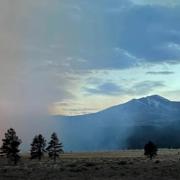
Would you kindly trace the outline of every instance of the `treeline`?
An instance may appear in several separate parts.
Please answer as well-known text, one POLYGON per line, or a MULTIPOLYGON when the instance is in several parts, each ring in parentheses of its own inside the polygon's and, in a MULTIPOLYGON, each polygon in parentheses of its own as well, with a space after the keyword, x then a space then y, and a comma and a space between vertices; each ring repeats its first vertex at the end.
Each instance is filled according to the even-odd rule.
POLYGON ((158 126, 151 125, 141 126, 137 126, 133 128, 133 129, 126 140, 127 147, 130 149, 142 149, 145 143, 149 140, 151 140, 157 144, 159 148, 180 149, 180 140, 179 142, 180 136, 180 120, 179 122, 171 123, 167 123, 166 125, 158 126))
MULTIPOLYGON (((47 147, 46 145, 46 141, 44 137, 40 134, 35 136, 31 144, 30 155, 30 159, 36 159, 41 160, 44 155, 44 153, 48 153, 49 158, 54 160, 54 163, 59 156, 61 152, 62 154, 63 152, 63 146, 59 139, 58 138, 56 133, 53 133, 51 136, 51 140, 49 141, 47 147)), ((9 128, 5 134, 4 140, 3 138, 2 141, 2 145, 0 149, 0 154, 1 156, 5 156, 8 160, 12 162, 16 165, 21 158, 20 154, 20 150, 19 147, 22 143, 21 139, 17 136, 15 131, 13 128, 9 128)))
MULTIPOLYGON (((49 158, 54 160, 55 163, 57 161, 55 160, 59 157, 60 153, 63 153, 63 146, 59 139, 58 138, 56 133, 54 133, 51 135, 51 139, 49 142, 47 146, 46 145, 46 141, 44 137, 40 134, 35 136, 31 144, 30 155, 30 159, 37 159, 40 161, 44 155, 44 153, 48 153, 49 158)), ((17 136, 15 130, 11 128, 10 129, 9 128, 5 134, 4 140, 3 138, 2 141, 2 145, 0 149, 0 154, 1 156, 5 156, 9 161, 14 163, 16 165, 21 158, 20 154, 20 150, 19 147, 22 143, 21 139, 17 136)), ((157 155, 157 151, 158 151, 157 147, 153 142, 149 141, 144 147, 144 155, 150 158, 151 159, 155 156, 157 155)))

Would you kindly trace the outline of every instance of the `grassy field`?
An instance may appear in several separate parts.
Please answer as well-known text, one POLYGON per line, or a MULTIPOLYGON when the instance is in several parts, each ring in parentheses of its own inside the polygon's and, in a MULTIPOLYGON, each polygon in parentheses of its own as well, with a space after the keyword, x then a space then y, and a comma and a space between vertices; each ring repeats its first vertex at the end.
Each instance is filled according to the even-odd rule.
POLYGON ((160 149, 158 155, 156 158, 152 160, 147 159, 143 154, 143 150, 134 150, 111 152, 85 153, 67 153, 63 154, 59 160, 55 164, 46 157, 40 162, 36 160, 30 161, 27 155, 24 155, 21 161, 17 166, 9 165, 5 159, 1 158, 0 161, 0 180, 100 180, 108 180, 106 179, 115 180, 169 180, 180 180, 180 150, 172 150, 160 149))

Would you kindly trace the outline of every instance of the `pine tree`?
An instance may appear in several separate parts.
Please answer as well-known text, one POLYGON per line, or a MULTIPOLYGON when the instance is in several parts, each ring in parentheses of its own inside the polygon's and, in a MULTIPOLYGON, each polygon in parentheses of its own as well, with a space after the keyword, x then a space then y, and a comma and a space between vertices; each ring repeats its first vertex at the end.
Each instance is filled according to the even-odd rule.
POLYGON ((60 153, 63 153, 63 147, 62 143, 60 143, 56 133, 53 133, 51 136, 51 141, 50 139, 49 145, 46 149, 48 152, 49 157, 53 159, 54 161, 55 162, 57 158, 58 158, 60 153))
POLYGON ((31 145, 31 159, 37 159, 41 160, 41 159, 44 154, 44 152, 46 152, 45 148, 46 144, 46 141, 44 137, 40 134, 36 136, 35 136, 31 145))
POLYGON ((3 141, 2 147, 0 148, 1 152, 0 151, 1 155, 7 156, 5 157, 11 161, 13 161, 16 166, 17 163, 20 159, 19 151, 20 153, 19 147, 21 143, 21 141, 16 134, 15 130, 11 128, 5 133, 5 139, 1 140, 3 141))
POLYGON ((156 146, 153 142, 149 141, 144 147, 144 155, 148 156, 151 160, 155 155, 156 157, 157 153, 158 150, 156 146))

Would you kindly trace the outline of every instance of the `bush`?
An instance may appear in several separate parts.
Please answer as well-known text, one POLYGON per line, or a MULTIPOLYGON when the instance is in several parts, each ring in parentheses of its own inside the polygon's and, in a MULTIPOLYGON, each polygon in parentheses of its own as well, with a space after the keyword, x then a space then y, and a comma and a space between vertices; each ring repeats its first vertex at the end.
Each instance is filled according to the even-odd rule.
POLYGON ((144 155, 145 155, 151 159, 157 155, 157 152, 158 150, 156 146, 153 142, 149 141, 146 145, 145 143, 144 150, 144 155))

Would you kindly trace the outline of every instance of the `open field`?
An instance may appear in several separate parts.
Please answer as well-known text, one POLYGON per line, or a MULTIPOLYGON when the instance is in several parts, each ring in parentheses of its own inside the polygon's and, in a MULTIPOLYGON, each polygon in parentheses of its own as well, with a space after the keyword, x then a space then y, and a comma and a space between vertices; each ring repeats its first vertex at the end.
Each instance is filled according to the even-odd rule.
POLYGON ((143 151, 139 150, 129 150, 127 151, 114 152, 90 153, 68 153, 61 155, 61 159, 56 162, 55 164, 46 157, 41 162, 35 161, 37 160, 30 161, 27 156, 24 156, 21 161, 17 166, 9 165, 2 157, 0 160, 0 180, 100 180, 108 180, 106 179, 115 180, 169 180, 180 180, 180 156, 179 154, 180 150, 159 150, 159 154, 154 160, 150 160, 143 156, 143 151))

